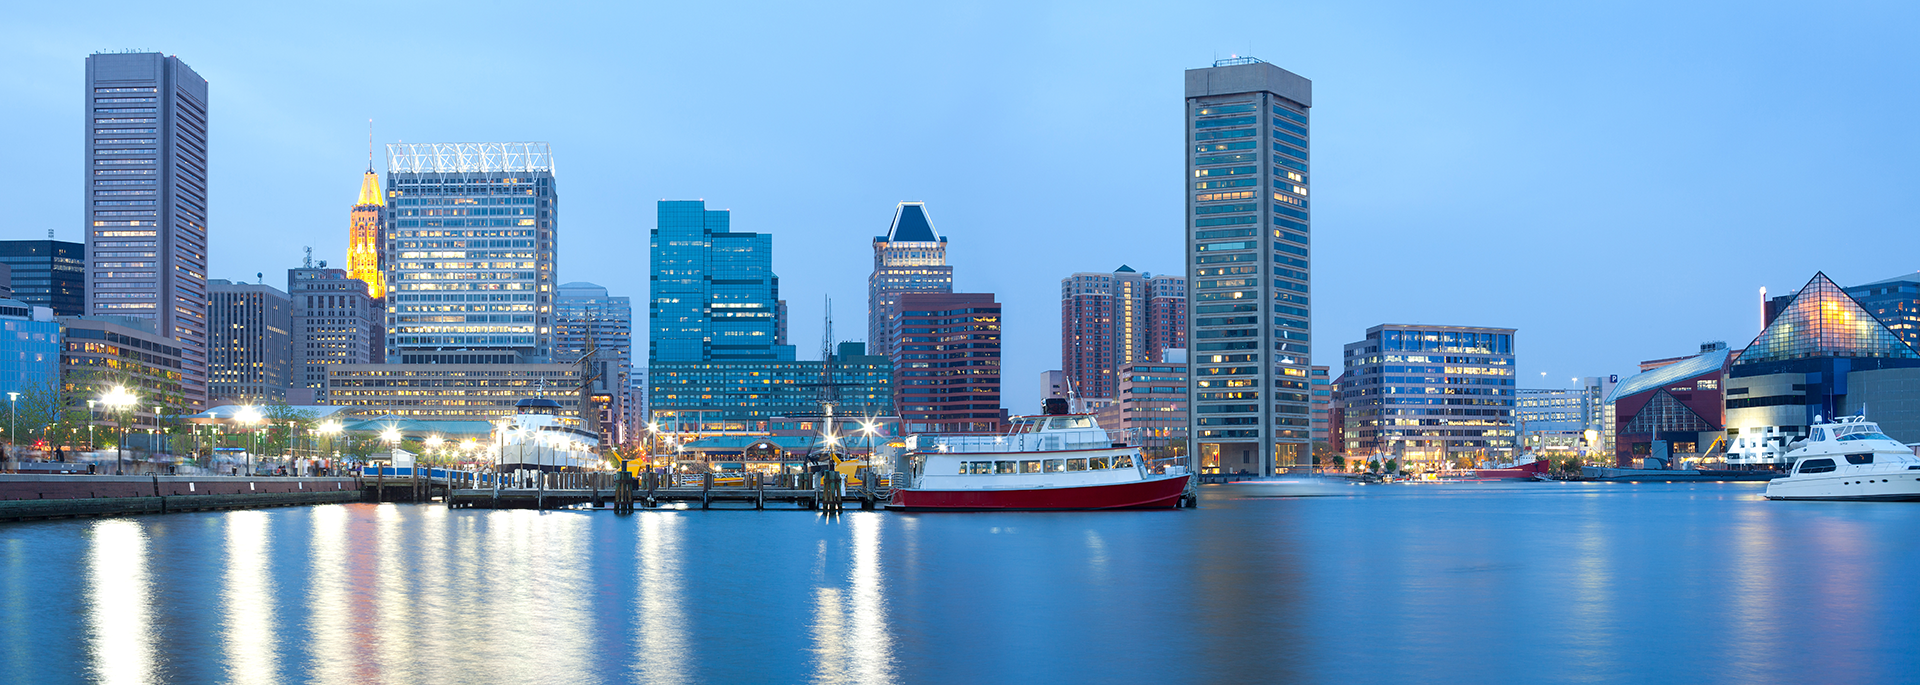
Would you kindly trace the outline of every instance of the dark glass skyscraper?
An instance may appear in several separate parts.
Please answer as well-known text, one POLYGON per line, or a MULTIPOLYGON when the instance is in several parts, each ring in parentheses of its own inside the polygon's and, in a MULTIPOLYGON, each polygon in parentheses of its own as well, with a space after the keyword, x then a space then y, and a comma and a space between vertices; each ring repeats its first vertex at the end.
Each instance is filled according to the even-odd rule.
POLYGON ((1310 270, 1308 186, 1310 80, 1253 58, 1236 58, 1185 72, 1186 243, 1191 289, 1188 307, 1194 454, 1201 468, 1273 473, 1310 463, 1310 270))
POLYGON ((205 404, 207 383, 208 83, 178 58, 157 53, 91 54, 86 63, 85 175, 88 314, 132 317, 153 320, 157 333, 180 344, 180 386, 188 403, 205 404))
POLYGON ((891 349, 889 316, 900 294, 908 292, 952 293, 953 273, 946 259, 946 239, 934 228, 923 202, 901 202, 887 234, 873 240, 874 271, 870 274, 868 316, 868 349, 880 355, 891 349))
POLYGON ((84 298, 86 273, 84 244, 52 240, 0 240, 0 264, 10 266, 13 298, 29 304, 51 308, 57 316, 85 315, 86 302, 84 298))

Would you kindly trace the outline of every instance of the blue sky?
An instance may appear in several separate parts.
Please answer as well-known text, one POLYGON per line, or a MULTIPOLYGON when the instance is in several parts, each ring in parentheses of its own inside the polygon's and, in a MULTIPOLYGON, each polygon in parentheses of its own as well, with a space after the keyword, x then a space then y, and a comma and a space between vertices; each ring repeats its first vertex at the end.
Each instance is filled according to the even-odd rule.
POLYGON ((1005 404, 1023 412, 1037 403, 1039 371, 1059 367, 1058 279, 1076 271, 1182 272, 1181 70, 1249 53, 1314 80, 1314 342, 1316 363, 1339 365, 1340 347, 1383 321, 1517 327, 1522 386, 1563 385, 1570 376, 1631 372, 1637 360, 1686 354, 1707 339, 1746 344, 1758 329, 1758 288, 1784 293, 1822 269, 1844 286, 1920 270, 1915 244, 1916 5, 1858 3, 1168 3, 608 4, 456 3, 130 4, 100 12, 46 2, 12 8, 0 31, 2 122, 17 162, 0 170, 13 215, 0 237, 81 239, 84 57, 92 51, 143 48, 179 55, 211 82, 212 277, 278 282, 310 244, 319 258, 343 265, 348 214, 365 161, 366 119, 380 141, 546 140, 553 144, 561 178, 561 275, 644 300, 646 239, 657 199, 701 198, 734 212, 734 229, 771 233, 802 359, 817 355, 824 297, 833 297, 837 338, 862 338, 870 245, 901 200, 924 200, 949 243, 957 290, 995 292, 1006 306, 1005 404))

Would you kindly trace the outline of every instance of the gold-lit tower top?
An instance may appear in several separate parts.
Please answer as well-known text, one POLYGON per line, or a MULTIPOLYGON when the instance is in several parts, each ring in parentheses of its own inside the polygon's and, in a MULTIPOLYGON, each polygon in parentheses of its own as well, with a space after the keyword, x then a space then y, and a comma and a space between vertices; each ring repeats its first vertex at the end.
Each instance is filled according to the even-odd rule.
POLYGON ((384 297, 385 289, 380 255, 385 236, 385 204, 378 178, 372 167, 372 139, 370 120, 368 168, 363 177, 357 201, 351 212, 348 266, 349 277, 367 283, 370 297, 378 298, 384 297))

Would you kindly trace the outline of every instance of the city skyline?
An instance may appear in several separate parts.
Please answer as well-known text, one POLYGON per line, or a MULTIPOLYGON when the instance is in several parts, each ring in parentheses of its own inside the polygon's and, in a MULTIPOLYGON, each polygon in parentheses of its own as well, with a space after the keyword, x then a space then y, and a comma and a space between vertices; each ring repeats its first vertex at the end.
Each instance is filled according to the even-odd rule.
MULTIPOLYGON (((1364 18, 1309 8, 1292 25, 1328 30, 1278 48, 1254 42, 1250 53, 1330 87, 1316 112, 1319 221, 1314 335, 1348 341, 1382 320, 1518 327, 1524 343, 1519 379, 1627 373, 1636 360, 1676 355, 1707 339, 1743 344, 1759 331, 1758 287, 1784 294, 1818 269, 1847 285, 1914 271, 1895 249, 1836 264, 1780 248, 1818 229, 1844 230, 1864 239, 1897 237, 1903 215, 1894 170, 1916 144, 1892 119, 1902 97, 1867 88, 1901 60, 1872 37, 1902 22, 1881 16, 1791 18, 1763 9, 1730 19, 1681 13, 1654 29, 1572 8, 1556 11, 1591 28, 1538 30, 1521 37, 1413 9, 1364 18), (1766 130, 1803 131, 1791 162, 1824 170, 1796 181, 1789 206, 1759 168, 1777 155, 1766 130), (1766 55, 1764 38, 1805 23, 1818 31, 1805 55, 1766 55), (1770 107, 1777 83, 1806 83, 1823 107, 1770 107), (1437 63, 1414 26, 1460 27, 1437 63), (1644 48, 1624 53, 1596 49, 1588 31, 1644 48), (1658 107, 1613 105, 1609 92, 1631 92, 1658 107), (1501 293, 1469 306, 1446 301, 1482 289, 1501 293), (1811 221, 1788 209, 1798 204, 1836 208, 1811 221), (1690 39, 1727 48, 1729 57, 1676 45, 1690 39), (1713 261, 1672 268, 1677 254, 1713 255, 1713 261), (1613 336, 1621 320, 1655 333, 1613 336), (1358 23, 1379 33, 1346 47, 1358 23), (1502 36, 1485 47, 1453 43, 1502 36)), ((20 70, 3 78, 22 103, 8 124, 50 133, 25 142, 47 165, 9 171, 9 188, 55 200, 28 207, 11 239, 73 239, 82 204, 65 200, 84 161, 69 133, 82 115, 73 87, 87 55, 112 40, 178 55, 209 81, 214 114, 209 278, 245 279, 298 265, 303 243, 333 265, 346 265, 339 215, 365 165, 365 119, 374 118, 376 141, 544 139, 567 151, 571 229, 559 280, 601 282, 618 295, 645 297, 644 283, 616 261, 645 251, 644 224, 618 230, 635 190, 644 198, 713 197, 780 239, 795 341, 819 339, 820 295, 860 302, 866 272, 811 267, 847 261, 902 199, 941 206, 943 232, 955 236, 956 291, 997 293, 1007 312, 1006 374, 1028 379, 1057 359, 1055 278, 1124 262, 1144 271, 1177 274, 1179 203, 1164 186, 1180 112, 1167 105, 1182 70, 1247 51, 1244 39, 1182 39, 1148 50, 1120 46, 1199 21, 1150 11, 1115 21, 1111 37, 1070 31, 1060 45, 973 66, 960 61, 955 37, 944 33, 885 73, 943 87, 904 93, 927 118, 881 124, 890 136, 927 139, 906 170, 863 171, 873 155, 818 149, 798 138, 830 139, 851 123, 819 113, 756 124, 756 139, 774 139, 772 175, 787 179, 764 191, 719 174, 722 159, 690 141, 721 140, 747 120, 740 114, 693 115, 640 106, 642 125, 597 148, 580 84, 598 48, 573 46, 553 53, 551 99, 508 114, 447 114, 425 93, 402 93, 380 104, 344 96, 362 85, 343 58, 375 39, 344 38, 317 56, 294 55, 155 15, 93 31, 54 8, 34 8, 8 32, 20 70), (1074 97, 1100 97, 1114 116, 1067 131, 1030 116, 1030 105, 1063 106, 1074 97), (1096 169, 1030 194, 1047 160, 1078 156, 1096 169), (787 157, 858 173, 857 191, 824 185, 787 157), (1043 79, 1035 64, 1097 65, 1104 75, 1081 83, 1043 79), (251 216, 271 216, 294 230, 274 240, 240 240, 251 216), (988 166, 1011 177, 975 181, 988 166)), ((635 60, 666 56, 645 69, 632 103, 681 88, 699 94, 756 63, 738 55, 699 64, 683 43, 645 47, 635 60)), ((859 61, 845 49, 800 56, 809 73, 859 61)), ((779 93, 820 97, 840 80, 768 85, 779 93)), ((775 17, 743 24, 742 39, 793 40, 772 35, 775 17)), ((959 26, 1024 37, 984 16, 961 16, 959 26)), ((561 13, 537 20, 571 27, 579 18, 561 13)), ((481 76, 459 76, 448 88, 477 84, 481 76)), ((1313 362, 1339 365, 1322 346, 1313 362)), ((341 31, 323 18, 310 30, 341 31)))

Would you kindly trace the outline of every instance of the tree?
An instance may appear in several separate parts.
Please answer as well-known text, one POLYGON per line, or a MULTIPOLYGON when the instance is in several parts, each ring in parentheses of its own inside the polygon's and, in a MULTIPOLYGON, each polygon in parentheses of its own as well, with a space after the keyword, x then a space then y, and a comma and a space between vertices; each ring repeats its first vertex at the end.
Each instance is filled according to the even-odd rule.
POLYGON ((1396 458, 1386 460, 1385 467, 1385 471, 1396 473, 1400 471, 1399 460, 1396 458))
POLYGON ((1329 461, 1333 468, 1340 471, 1344 471, 1346 468, 1346 461, 1344 457, 1336 454, 1330 456, 1329 461))

